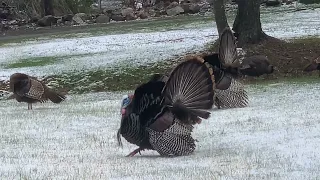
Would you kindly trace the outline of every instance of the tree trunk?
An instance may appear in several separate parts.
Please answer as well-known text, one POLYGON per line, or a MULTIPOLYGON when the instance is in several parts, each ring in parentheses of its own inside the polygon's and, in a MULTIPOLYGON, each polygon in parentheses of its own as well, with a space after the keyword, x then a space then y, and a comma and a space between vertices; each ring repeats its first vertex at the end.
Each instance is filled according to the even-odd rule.
POLYGON ((217 27, 219 35, 219 38, 224 29, 229 26, 227 22, 227 20, 225 12, 224 0, 213 0, 213 10, 215 18, 215 20, 217 27))
POLYGON ((50 15, 54 15, 53 4, 52 0, 43 0, 44 8, 44 14, 45 16, 50 15))
POLYGON ((102 4, 101 0, 98 0, 99 9, 101 12, 102 8, 102 5, 101 2, 102 4))
POLYGON ((236 18, 233 25, 233 31, 234 31, 238 41, 238 46, 241 47, 245 44, 253 44, 258 43, 263 40, 267 38, 268 36, 262 31, 260 19, 260 0, 235 0, 238 5, 238 9, 237 13, 236 18))

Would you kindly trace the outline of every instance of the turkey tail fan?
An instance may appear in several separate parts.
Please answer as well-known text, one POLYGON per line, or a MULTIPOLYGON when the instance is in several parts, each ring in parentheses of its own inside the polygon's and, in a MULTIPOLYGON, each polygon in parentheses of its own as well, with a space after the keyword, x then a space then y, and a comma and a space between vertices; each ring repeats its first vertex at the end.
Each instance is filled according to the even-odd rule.
POLYGON ((149 81, 161 81, 166 82, 168 79, 168 75, 164 74, 163 74, 155 73, 157 74, 153 74, 150 79, 149 81))
POLYGON ((54 90, 48 89, 47 90, 45 93, 46 97, 50 99, 53 103, 59 103, 65 100, 66 98, 65 96, 60 93, 56 92, 52 91, 54 90))
POLYGON ((223 31, 220 38, 219 51, 219 58, 222 64, 225 65, 230 65, 234 63, 237 57, 236 42, 236 40, 230 28, 228 27, 223 30, 223 31))
POLYGON ((248 98, 247 93, 244 88, 243 84, 233 78, 231 79, 231 83, 228 89, 225 90, 215 89, 215 105, 220 108, 220 107, 225 108, 237 108, 246 107, 248 104, 248 98))
POLYGON ((164 105, 166 105, 170 108, 172 112, 179 120, 184 121, 188 121, 184 123, 193 123, 198 120, 197 118, 199 117, 207 119, 210 115, 210 112, 205 111, 212 108, 213 104, 214 89, 215 85, 212 67, 205 63, 203 59, 199 57, 188 57, 185 62, 180 63, 177 67, 173 69, 163 90, 164 101, 164 105))

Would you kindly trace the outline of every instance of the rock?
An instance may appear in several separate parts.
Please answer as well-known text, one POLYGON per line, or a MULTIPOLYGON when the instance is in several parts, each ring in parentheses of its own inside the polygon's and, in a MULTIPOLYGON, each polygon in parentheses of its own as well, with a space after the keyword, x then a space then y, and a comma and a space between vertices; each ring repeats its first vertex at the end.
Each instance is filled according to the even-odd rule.
POLYGON ((137 2, 135 6, 136 10, 139 10, 143 8, 142 2, 137 2))
POLYGON ((52 15, 49 15, 45 16, 39 20, 38 20, 37 24, 40 26, 46 27, 44 26, 50 26, 57 23, 57 19, 53 16, 52 15))
POLYGON ((124 21, 127 19, 121 15, 115 15, 115 14, 111 16, 111 19, 115 21, 124 21))
POLYGON ((154 17, 156 15, 156 11, 153 9, 149 9, 148 11, 148 15, 151 15, 149 16, 154 17))
POLYGON ((284 3, 287 5, 293 4, 293 0, 283 0, 283 4, 284 3))
POLYGON ((277 6, 281 5, 281 4, 280 0, 268 0, 265 2, 266 6, 277 6))
POLYGON ((36 17, 32 17, 29 22, 32 23, 37 23, 38 22, 40 18, 39 18, 35 16, 36 17))
POLYGON ((188 3, 185 3, 181 4, 182 9, 183 7, 184 13, 190 13, 191 12, 190 9, 190 5, 192 4, 188 3))
POLYGON ((159 11, 155 11, 154 17, 160 17, 161 16, 161 12, 159 11))
POLYGON ((75 14, 72 18, 72 19, 75 23, 76 24, 86 24, 86 21, 91 20, 91 17, 88 15, 84 13, 79 13, 75 14))
POLYGON ((8 25, 18 25, 20 23, 16 20, 12 20, 8 22, 8 25))
POLYGON ((200 6, 197 4, 191 4, 190 8, 189 6, 190 13, 195 14, 195 13, 199 13, 200 11, 200 6))
POLYGON ((71 19, 76 23, 74 24, 85 24, 84 20, 80 17, 79 16, 75 16, 71 19))
POLYGON ((179 14, 184 13, 184 9, 180 6, 176 6, 176 7, 169 9, 166 10, 166 14, 169 16, 174 16, 179 14))
POLYGON ((128 15, 124 18, 128 21, 137 19, 137 16, 136 16, 132 14, 128 15))
POLYGON ((112 14, 113 10, 109 9, 103 9, 103 11, 101 11, 105 14, 112 14))
POLYGON ((127 17, 125 16, 130 16, 134 14, 134 12, 132 8, 125 8, 127 9, 123 9, 121 12, 122 16, 127 17))
POLYGON ((69 26, 73 25, 73 21, 66 21, 63 23, 67 26, 69 26))
POLYGON ((62 19, 62 22, 68 21, 72 21, 73 17, 73 15, 71 14, 66 15, 62 16, 61 21, 62 19))
POLYGON ((96 19, 96 23, 106 23, 110 22, 110 17, 106 15, 99 15, 96 19))
POLYGON ((171 9, 176 7, 179 6, 179 3, 174 1, 175 2, 170 3, 167 7, 167 9, 171 9))
POLYGON ((199 13, 201 8, 198 4, 186 3, 185 3, 180 6, 184 9, 184 13, 188 13, 192 14, 199 13))
POLYGON ((137 13, 137 17, 141 18, 139 19, 144 19, 148 18, 149 14, 147 12, 143 11, 138 11, 137 13))
POLYGON ((62 20, 62 18, 60 19, 58 19, 57 22, 58 25, 64 24, 62 20))
POLYGON ((147 19, 149 16, 149 14, 145 12, 143 13, 139 16, 141 20, 142 19, 147 19))

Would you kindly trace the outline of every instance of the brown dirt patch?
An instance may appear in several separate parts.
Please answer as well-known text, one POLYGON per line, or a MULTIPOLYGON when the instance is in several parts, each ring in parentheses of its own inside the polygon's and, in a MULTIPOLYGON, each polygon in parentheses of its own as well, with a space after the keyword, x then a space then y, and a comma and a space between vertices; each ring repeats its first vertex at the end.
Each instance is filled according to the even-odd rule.
POLYGON ((247 52, 246 56, 256 55, 259 54, 266 55, 270 61, 277 69, 271 76, 272 78, 279 77, 299 77, 310 73, 303 72, 304 67, 309 63, 316 58, 320 56, 320 38, 309 38, 305 39, 295 39, 288 42, 282 41, 273 41, 275 40, 266 41, 258 45, 251 45, 243 49, 247 52))
MULTIPOLYGON (((273 74, 269 75, 264 75, 260 77, 248 77, 241 79, 247 82, 256 82, 256 80, 272 80, 288 78, 297 78, 313 76, 318 75, 316 71, 309 73, 304 72, 303 70, 311 61, 320 56, 320 38, 316 37, 311 37, 309 38, 293 39, 286 41, 281 40, 273 38, 269 38, 269 39, 259 44, 249 45, 242 48, 246 53, 245 57, 256 55, 263 55, 267 56, 270 61, 275 67, 276 69, 273 74)), ((216 41, 210 48, 212 52, 217 52, 218 48, 218 44, 216 41)))

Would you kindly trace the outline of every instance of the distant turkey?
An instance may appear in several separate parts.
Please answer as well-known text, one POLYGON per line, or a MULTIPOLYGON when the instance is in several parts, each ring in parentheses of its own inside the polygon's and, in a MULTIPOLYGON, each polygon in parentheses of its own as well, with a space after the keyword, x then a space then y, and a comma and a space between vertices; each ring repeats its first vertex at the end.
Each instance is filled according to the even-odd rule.
POLYGON ((10 76, 10 88, 13 93, 15 99, 19 102, 27 102, 28 104, 28 110, 32 109, 32 103, 41 102, 41 103, 47 101, 49 98, 52 102, 56 103, 59 103, 63 101, 66 97, 63 95, 59 93, 55 92, 49 88, 43 83, 36 79, 25 74, 19 73, 15 73, 10 76))
POLYGON ((236 41, 234 36, 230 28, 226 28, 222 33, 219 42, 219 53, 205 54, 203 55, 203 59, 207 62, 213 67, 214 71, 215 81, 216 85, 215 94, 215 105, 219 108, 230 108, 243 107, 247 106, 248 102, 248 98, 247 93, 244 89, 244 85, 235 79, 240 76, 239 68, 240 64, 237 58, 236 41))
POLYGON ((319 57, 315 59, 304 68, 305 73, 306 72, 309 72, 317 70, 319 71, 319 78, 320 76, 320 55, 319 57))
POLYGON ((133 95, 130 95, 123 99, 121 109, 122 116, 120 128, 117 133, 119 145, 122 145, 121 140, 121 135, 130 143, 137 145, 139 147, 127 156, 133 156, 137 153, 143 150, 154 150, 163 156, 179 156, 191 154, 195 149, 195 141, 191 135, 193 129, 193 125, 201 122, 201 118, 208 119, 211 113, 207 111, 212 108, 213 104, 214 88, 214 77, 212 73, 212 69, 199 57, 192 57, 181 63, 167 76, 168 80, 161 80, 162 76, 157 74, 148 82, 141 85, 136 89, 133 95))
POLYGON ((271 65, 267 57, 262 55, 255 55, 253 56, 247 57, 243 59, 241 64, 239 68, 239 70, 242 75, 255 76, 259 77, 260 76, 264 74, 270 74, 274 72, 274 68, 273 65, 271 65))

